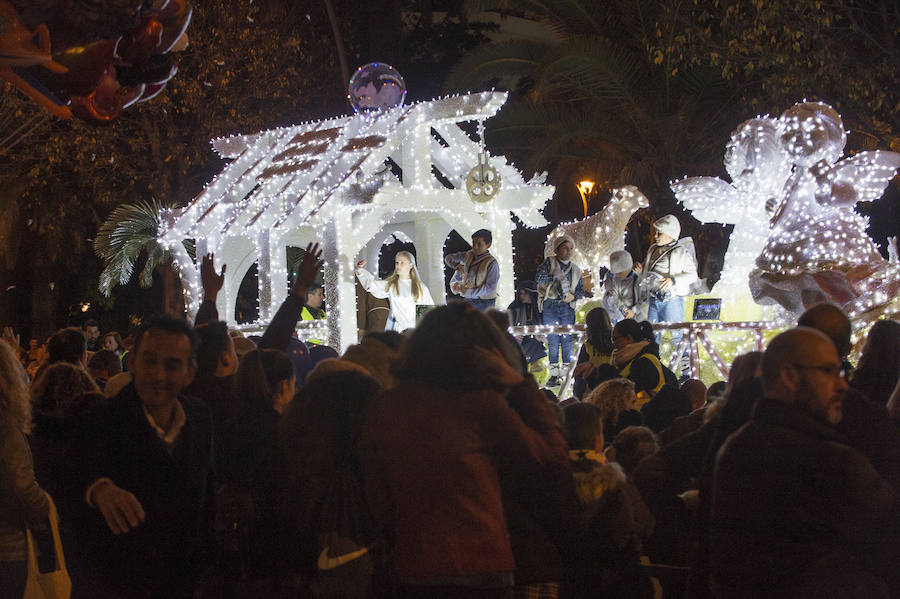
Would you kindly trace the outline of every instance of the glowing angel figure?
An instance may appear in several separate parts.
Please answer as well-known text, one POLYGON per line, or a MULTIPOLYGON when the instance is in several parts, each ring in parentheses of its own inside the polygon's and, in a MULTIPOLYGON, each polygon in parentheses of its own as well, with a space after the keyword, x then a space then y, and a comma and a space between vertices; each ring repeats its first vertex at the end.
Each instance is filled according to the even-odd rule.
POLYGON ((769 230, 769 217, 766 211, 766 204, 780 197, 791 172, 791 161, 780 143, 778 121, 767 117, 758 117, 744 122, 734 132, 726 148, 724 163, 733 183, 728 183, 716 177, 691 177, 672 183, 671 187, 679 201, 692 212, 694 217, 703 222, 714 222, 734 225, 725 257, 722 274, 713 291, 723 296, 739 296, 748 294, 748 279, 757 257, 765 246, 769 230))
POLYGON ((757 269, 751 273, 750 285, 754 300, 760 303, 777 303, 797 314, 813 302, 828 299, 844 307, 869 293, 874 293, 892 277, 895 270, 880 254, 866 233, 867 219, 854 212, 856 202, 877 200, 900 165, 900 153, 867 151, 842 159, 846 136, 840 116, 829 106, 815 101, 795 104, 780 117, 781 141, 795 168, 779 200, 768 205, 771 218, 768 240, 756 261, 757 269))
MULTIPOLYGON (((547 248, 555 248, 555 240, 565 235, 571 236, 575 243, 572 259, 579 265, 583 265, 595 275, 601 266, 608 266, 610 253, 625 249, 624 240, 626 227, 631 217, 638 209, 649 207, 649 201, 634 185, 614 189, 610 200, 601 211, 583 220, 558 225, 549 235, 547 241, 547 248)), ((553 255, 553 251, 548 250, 547 256, 553 255)))

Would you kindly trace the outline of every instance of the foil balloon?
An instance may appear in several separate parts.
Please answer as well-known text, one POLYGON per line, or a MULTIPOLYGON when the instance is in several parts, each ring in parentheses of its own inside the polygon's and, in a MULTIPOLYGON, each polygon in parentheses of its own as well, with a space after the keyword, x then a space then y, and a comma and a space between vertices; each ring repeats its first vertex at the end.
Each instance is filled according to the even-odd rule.
POLYGON ((847 140, 840 115, 832 107, 820 102, 803 102, 795 105, 783 113, 779 120, 783 126, 781 138, 783 146, 795 164, 805 167, 809 167, 821 161, 831 164, 835 163, 842 155, 847 140))
POLYGON ((373 62, 360 67, 350 79, 348 93, 348 99, 355 113, 387 109, 402 106, 406 95, 406 87, 402 75, 395 69, 389 65, 383 63, 373 62))

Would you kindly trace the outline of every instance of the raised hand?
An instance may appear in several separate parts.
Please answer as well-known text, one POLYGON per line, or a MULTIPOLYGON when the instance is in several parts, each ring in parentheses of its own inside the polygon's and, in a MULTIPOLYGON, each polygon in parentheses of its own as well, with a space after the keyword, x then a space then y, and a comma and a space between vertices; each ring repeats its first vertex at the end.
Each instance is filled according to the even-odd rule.
POLYGON ((21 349, 20 340, 20 336, 14 333, 12 327, 4 326, 2 332, 2 340, 6 341, 17 353, 21 349))
POLYGON ((307 290, 314 281, 322 264, 321 258, 322 252, 319 248, 319 243, 314 244, 310 243, 306 247, 304 255, 298 269, 298 273, 290 293, 305 300, 307 290))
POLYGON ((218 293, 223 286, 227 265, 223 265, 220 273, 216 273, 214 262, 214 253, 208 253, 202 258, 200 271, 202 288, 205 300, 215 301, 218 293))

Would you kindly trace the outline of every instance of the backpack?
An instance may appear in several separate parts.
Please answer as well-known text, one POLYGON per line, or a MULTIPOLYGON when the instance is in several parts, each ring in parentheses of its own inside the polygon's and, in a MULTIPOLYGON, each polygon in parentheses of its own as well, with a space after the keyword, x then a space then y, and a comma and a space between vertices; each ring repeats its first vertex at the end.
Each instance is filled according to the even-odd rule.
POLYGON ((315 554, 317 558, 310 584, 311 597, 318 599, 366 599, 375 596, 379 586, 376 582, 377 575, 384 571, 380 567, 381 548, 377 540, 376 528, 368 510, 358 470, 346 464, 333 472, 318 512, 315 554))

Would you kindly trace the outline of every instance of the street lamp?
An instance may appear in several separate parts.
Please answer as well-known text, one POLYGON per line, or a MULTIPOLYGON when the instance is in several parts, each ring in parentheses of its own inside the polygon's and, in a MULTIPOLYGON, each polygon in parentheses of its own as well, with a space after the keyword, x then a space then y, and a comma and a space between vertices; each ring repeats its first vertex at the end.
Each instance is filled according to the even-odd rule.
POLYGON ((584 210, 584 216, 586 219, 587 215, 588 206, 587 199, 591 193, 594 187, 595 182, 590 180, 583 180, 578 183, 577 188, 581 196, 583 204, 584 210))

